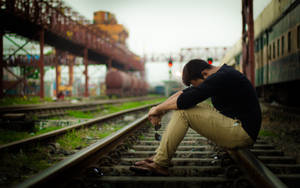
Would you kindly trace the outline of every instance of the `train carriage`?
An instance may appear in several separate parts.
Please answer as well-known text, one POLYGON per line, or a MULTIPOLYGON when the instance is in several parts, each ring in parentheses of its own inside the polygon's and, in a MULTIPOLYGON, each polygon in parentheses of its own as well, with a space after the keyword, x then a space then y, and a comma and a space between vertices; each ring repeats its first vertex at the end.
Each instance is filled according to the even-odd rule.
POLYGON ((114 95, 119 97, 134 96, 139 96, 146 95, 148 90, 148 83, 141 79, 138 79, 135 75, 127 73, 124 72, 116 69, 111 69, 107 72, 105 81, 106 83, 106 95, 110 97, 114 95))
MULTIPOLYGON (((295 0, 273 0, 264 10, 255 21, 254 25, 255 39, 255 84, 258 95, 266 100, 270 102, 273 101, 287 105, 300 106, 300 93, 297 88, 300 82, 300 10, 299 1, 295 0)), ((242 72, 242 42, 241 38, 225 56, 221 62, 233 66, 242 72)))

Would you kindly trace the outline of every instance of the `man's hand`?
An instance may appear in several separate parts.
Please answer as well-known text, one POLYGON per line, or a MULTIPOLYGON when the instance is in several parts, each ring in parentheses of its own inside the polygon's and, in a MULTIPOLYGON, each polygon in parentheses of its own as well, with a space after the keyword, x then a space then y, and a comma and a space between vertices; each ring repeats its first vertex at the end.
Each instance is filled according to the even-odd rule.
POLYGON ((149 119, 152 124, 152 125, 157 126, 155 125, 160 125, 161 123, 161 116, 149 116, 149 119))
POLYGON ((163 112, 158 111, 158 109, 156 105, 155 107, 153 107, 149 110, 148 114, 148 118, 153 125, 156 126, 154 125, 159 125, 161 121, 161 118, 163 114, 163 112))
POLYGON ((155 106, 151 108, 148 113, 148 117, 153 116, 157 116, 162 114, 158 111, 157 106, 155 106))

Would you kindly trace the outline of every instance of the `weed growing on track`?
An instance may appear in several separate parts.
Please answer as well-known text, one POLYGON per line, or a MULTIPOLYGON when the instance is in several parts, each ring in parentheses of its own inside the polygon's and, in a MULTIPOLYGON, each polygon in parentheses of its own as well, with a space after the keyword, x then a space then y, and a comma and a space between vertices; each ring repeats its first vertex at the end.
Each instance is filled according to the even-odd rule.
POLYGON ((272 131, 268 130, 260 130, 259 135, 259 136, 268 137, 278 137, 278 135, 272 131))
POLYGON ((42 170, 51 166, 51 160, 48 154, 47 149, 46 147, 41 147, 37 146, 32 148, 31 147, 28 151, 18 150, 20 151, 14 153, 4 152, 0 155, 0 168, 1 176, 2 180, 5 180, 1 183, 0 187, 10 187, 9 185, 5 186, 5 183, 12 184, 18 182, 20 182, 32 175, 42 170))
POLYGON ((117 124, 104 124, 101 126, 96 126, 96 125, 91 127, 78 130, 73 130, 64 135, 57 140, 55 141, 65 150, 72 150, 80 148, 80 149, 85 147, 97 141, 98 140, 103 138, 118 130, 122 128, 124 126, 117 124))
POLYGON ((57 130, 61 128, 63 128, 63 126, 49 126, 51 127, 46 127, 41 129, 34 133, 36 134, 33 135, 38 135, 52 131, 57 130))
POLYGON ((144 140, 145 138, 145 136, 144 135, 140 135, 139 138, 139 140, 144 140))
POLYGON ((94 116, 91 112, 86 112, 78 111, 71 110, 67 111, 69 116, 77 118, 91 119, 95 117, 94 116))
POLYGON ((167 98, 163 97, 161 98, 152 100, 133 102, 128 102, 120 104, 110 104, 99 106, 98 110, 94 112, 86 112, 69 110, 68 113, 69 116, 75 118, 91 119, 96 117, 97 116, 101 115, 105 115, 133 108, 139 107, 145 105, 151 104, 164 101, 167 98))
POLYGON ((122 104, 110 105, 104 105, 102 110, 101 109, 100 114, 103 110, 105 114, 113 113, 124 110, 134 108, 141 106, 155 103, 164 101, 167 98, 163 97, 161 98, 152 100, 144 101, 131 102, 127 102, 122 104))
POLYGON ((53 126, 47 127, 40 129, 37 126, 35 127, 36 131, 32 132, 24 132, 9 130, 4 129, 0 129, 0 145, 6 144, 17 140, 25 139, 30 137, 35 136, 52 131, 57 130, 63 127, 64 126, 53 126))
POLYGON ((50 97, 46 97, 43 99, 42 99, 39 97, 29 97, 25 96, 23 97, 6 97, 2 99, 0 99, 0 106, 6 106, 26 104, 37 104, 45 102, 53 102, 53 101, 50 97))
MULTIPOLYGON (((163 97, 161 98, 152 100, 133 102, 127 102, 122 104, 108 105, 100 106, 98 111, 94 112, 71 111, 68 111, 69 116, 80 119, 90 119, 94 118, 100 114, 101 115, 105 115, 113 113, 132 108, 164 101, 167 98, 163 97)), ((19 140, 27 138, 45 133, 52 131, 57 130, 65 126, 52 126, 40 128, 40 126, 36 126, 35 131, 33 132, 24 132, 8 130, 0 129, 0 145, 19 140)), ((64 118, 65 117, 60 117, 55 117, 49 119, 51 120, 59 120, 64 118)), ((104 137, 106 133, 102 133, 104 137)), ((38 117, 34 117, 35 120, 38 117)))
POLYGON ((9 130, 0 129, 0 145, 15 141, 16 140, 18 140, 30 137, 31 136, 30 133, 26 132, 20 132, 9 130))

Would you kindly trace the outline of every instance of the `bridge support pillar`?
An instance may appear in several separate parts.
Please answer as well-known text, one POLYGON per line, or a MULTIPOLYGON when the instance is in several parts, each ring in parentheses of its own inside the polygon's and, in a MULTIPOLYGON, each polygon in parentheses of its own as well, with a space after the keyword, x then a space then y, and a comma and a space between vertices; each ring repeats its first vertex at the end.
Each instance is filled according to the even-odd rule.
POLYGON ((40 97, 43 98, 44 98, 44 31, 43 28, 40 32, 40 57, 39 61, 40 77, 40 97))
POLYGON ((243 62, 242 69, 243 67, 243 72, 248 78, 251 82, 254 88, 255 86, 255 71, 254 50, 254 33, 253 12, 253 0, 242 0, 242 22, 243 26, 242 37, 242 44, 243 62))
POLYGON ((72 96, 72 92, 73 80, 73 69, 75 61, 75 57, 73 55, 70 63, 69 66, 69 84, 68 84, 71 89, 70 92, 70 96, 72 96))
POLYGON ((107 68, 109 71, 112 67, 112 59, 110 57, 107 61, 107 68))
POLYGON ((84 50, 84 61, 85 69, 84 73, 85 75, 85 91, 84 96, 87 97, 89 96, 88 85, 88 51, 86 47, 84 50))
POLYGON ((59 60, 59 53, 57 49, 55 51, 55 62, 56 78, 56 85, 55 83, 56 87, 56 95, 57 97, 59 93, 60 79, 60 68, 58 60, 59 60))
POLYGON ((0 30, 0 97, 1 99, 4 95, 3 91, 4 87, 3 80, 3 73, 4 75, 3 70, 4 66, 3 63, 4 65, 3 58, 3 35, 4 35, 3 31, 0 30))

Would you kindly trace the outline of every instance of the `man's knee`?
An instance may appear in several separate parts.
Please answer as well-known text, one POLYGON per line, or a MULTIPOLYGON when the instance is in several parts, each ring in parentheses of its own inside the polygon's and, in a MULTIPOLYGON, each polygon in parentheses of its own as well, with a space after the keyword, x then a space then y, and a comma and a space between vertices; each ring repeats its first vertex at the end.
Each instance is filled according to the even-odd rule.
POLYGON ((172 122, 178 124, 176 123, 182 122, 180 123, 188 124, 187 118, 185 112, 185 110, 174 110, 172 114, 171 120, 172 122))
POLYGON ((178 110, 174 110, 172 116, 178 116, 176 117, 180 116, 184 116, 184 111, 186 110, 179 109, 178 110))

